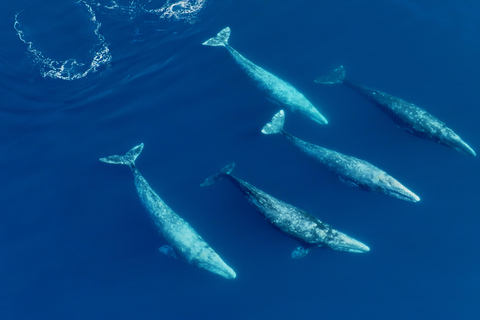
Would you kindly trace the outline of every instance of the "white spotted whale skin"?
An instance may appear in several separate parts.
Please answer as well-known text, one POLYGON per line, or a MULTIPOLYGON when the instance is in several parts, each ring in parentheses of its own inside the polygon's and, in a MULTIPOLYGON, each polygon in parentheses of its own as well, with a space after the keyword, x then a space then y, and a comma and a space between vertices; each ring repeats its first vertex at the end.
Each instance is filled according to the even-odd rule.
POLYGON ((301 246, 295 249, 292 254, 292 258, 300 258, 304 256, 313 248, 318 247, 354 253, 364 253, 370 250, 368 246, 331 227, 314 216, 294 206, 277 199, 263 191, 244 181, 230 174, 234 167, 233 163, 224 168, 218 173, 207 178, 201 186, 207 186, 225 178, 232 182, 244 195, 251 204, 278 230, 301 243, 301 246))
POLYGON ((280 134, 288 140, 296 147, 337 175, 341 181, 361 188, 365 190, 382 193, 396 198, 412 202, 417 202, 421 199, 391 176, 384 171, 366 161, 306 142, 294 136, 283 130, 285 115, 282 109, 273 117, 271 122, 267 123, 262 129, 262 133, 267 134, 280 134))
POLYGON ((426 111, 412 103, 406 101, 387 93, 355 84, 345 79, 345 70, 343 66, 340 66, 329 75, 318 78, 315 82, 322 84, 332 84, 341 83, 366 97, 378 106, 395 122, 402 128, 417 136, 435 141, 467 155, 476 156, 475 151, 466 143, 451 129, 443 122, 426 111))

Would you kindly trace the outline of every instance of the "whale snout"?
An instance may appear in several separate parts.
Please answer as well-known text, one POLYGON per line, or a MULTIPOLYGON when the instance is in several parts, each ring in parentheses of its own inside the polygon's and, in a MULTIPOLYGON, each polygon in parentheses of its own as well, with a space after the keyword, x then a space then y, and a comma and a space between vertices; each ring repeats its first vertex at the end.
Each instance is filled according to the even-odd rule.
POLYGON ((230 279, 234 279, 236 278, 236 274, 234 270, 227 266, 225 266, 227 267, 217 271, 217 273, 225 278, 230 279))
POLYGON ((234 279, 236 278, 236 274, 234 270, 227 265, 223 263, 223 265, 217 265, 219 264, 211 265, 208 266, 204 268, 223 277, 227 279, 234 279))
POLYGON ((453 148, 465 154, 476 157, 476 152, 466 143, 462 140, 460 138, 458 142, 457 140, 456 143, 451 145, 453 148))
POLYGON ((314 121, 318 122, 317 123, 325 125, 328 124, 328 120, 323 116, 321 114, 314 118, 314 121))
POLYGON ((419 202, 420 200, 420 199, 417 195, 410 191, 411 190, 406 189, 406 191, 399 195, 398 198, 401 199, 412 202, 419 202))
POLYGON ((330 247, 335 250, 342 251, 344 251, 354 253, 365 253, 370 251, 370 248, 366 245, 361 242, 342 233, 339 233, 336 237, 336 239, 334 243, 330 244, 330 247))
POLYGON ((370 248, 364 244, 354 239, 351 239, 354 241, 351 241, 344 251, 347 251, 353 253, 365 253, 370 251, 370 248))
POLYGON ((315 108, 315 112, 312 113, 314 114, 310 114, 309 117, 316 122, 320 124, 324 125, 328 124, 328 120, 319 112, 315 108))
POLYGON ((213 273, 215 273, 227 279, 234 279, 236 278, 236 274, 234 270, 227 265, 223 260, 221 260, 219 256, 215 254, 212 258, 207 260, 197 261, 195 264, 199 267, 207 270, 213 273))
POLYGON ((395 197, 399 199, 411 202, 418 202, 420 201, 420 197, 418 196, 392 177, 387 177, 384 181, 384 182, 383 186, 384 190, 383 192, 388 195, 395 197))
POLYGON ((420 201, 420 197, 419 197, 408 189, 404 187, 404 188, 401 189, 400 192, 393 192, 392 195, 400 199, 407 201, 414 202, 418 202, 420 201))
POLYGON ((370 248, 367 246, 361 243, 358 243, 360 244, 354 246, 349 249, 349 252, 356 253, 365 253, 370 251, 370 248))

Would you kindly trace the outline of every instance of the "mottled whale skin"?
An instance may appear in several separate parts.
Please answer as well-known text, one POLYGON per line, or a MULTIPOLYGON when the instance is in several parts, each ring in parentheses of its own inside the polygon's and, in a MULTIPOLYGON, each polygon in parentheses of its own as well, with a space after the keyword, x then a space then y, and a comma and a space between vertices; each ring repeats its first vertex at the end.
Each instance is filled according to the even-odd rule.
POLYGON ((170 246, 164 246, 159 249, 162 252, 184 260, 191 264, 222 276, 228 279, 234 279, 237 275, 202 238, 190 225, 165 204, 165 203, 154 191, 135 166, 135 160, 141 152, 143 148, 143 143, 131 149, 123 156, 116 155, 100 159, 100 161, 112 164, 121 164, 129 166, 133 173, 137 191, 142 203, 150 214, 154 222, 158 229, 170 246))
POLYGON ((288 83, 282 80, 253 63, 247 59, 229 45, 228 41, 230 34, 230 28, 226 27, 218 33, 216 37, 210 39, 204 42, 203 45, 212 46, 221 46, 225 47, 234 59, 241 67, 255 82, 260 89, 267 93, 270 98, 275 102, 289 109, 294 112, 298 112, 320 124, 327 124, 328 122, 326 118, 306 99, 304 95, 288 83))
POLYGON ((441 121, 423 109, 412 103, 408 102, 384 92, 355 84, 345 79, 345 71, 343 66, 338 67, 330 75, 318 78, 315 82, 322 84, 332 84, 341 83, 361 94, 366 97, 377 105, 397 123, 401 127, 417 136, 435 141, 468 155, 476 156, 475 151, 457 135, 454 131, 449 128, 441 121))
POLYGON ((362 253, 370 251, 369 247, 324 223, 312 215, 294 206, 277 199, 248 183, 230 174, 235 165, 232 163, 224 168, 218 173, 207 178, 201 186, 211 185, 217 181, 225 178, 232 182, 244 195, 251 204, 278 230, 301 243, 301 246, 295 249, 292 254, 292 258, 300 258, 306 255, 312 248, 316 247, 327 248, 335 250, 356 253, 362 253))
POLYGON ((266 124, 262 129, 262 133, 267 134, 281 134, 296 147, 306 154, 325 166, 329 170, 335 173, 341 181, 361 188, 365 190, 379 192, 400 199, 413 202, 418 202, 420 198, 387 173, 366 161, 306 142, 294 136, 283 130, 285 115, 282 109, 273 118, 271 122, 266 124))

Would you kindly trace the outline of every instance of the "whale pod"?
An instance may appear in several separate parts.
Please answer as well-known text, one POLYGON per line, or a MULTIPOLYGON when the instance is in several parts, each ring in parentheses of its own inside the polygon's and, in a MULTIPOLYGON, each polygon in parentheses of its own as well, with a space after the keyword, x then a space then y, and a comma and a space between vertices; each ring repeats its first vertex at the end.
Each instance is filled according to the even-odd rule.
POLYGON ((189 224, 172 210, 165 203, 153 190, 145 179, 140 173, 135 164, 135 160, 143 149, 143 143, 129 150, 124 156, 116 155, 99 159, 103 162, 113 164, 121 164, 129 166, 133 173, 137 191, 142 203, 150 214, 153 221, 164 238, 169 244, 169 246, 162 246, 159 250, 163 253, 185 260, 189 263, 217 274, 229 279, 235 278, 236 274, 202 238, 189 224))
POLYGON ((320 77, 314 81, 321 84, 334 84, 341 83, 361 94, 366 97, 377 105, 393 120, 401 127, 417 136, 432 140, 468 155, 476 156, 475 151, 457 135, 454 131, 449 128, 441 121, 423 109, 412 103, 408 102, 384 92, 355 84, 345 79, 345 70, 342 65, 334 70, 330 75, 320 77))
POLYGON ((207 40, 202 44, 209 46, 220 46, 225 47, 237 63, 257 85, 262 91, 266 92, 270 99, 294 112, 298 112, 320 124, 328 124, 327 120, 313 105, 307 98, 290 84, 284 81, 250 61, 243 56, 228 44, 228 40, 231 32, 229 27, 226 27, 217 34, 217 36, 207 40))
POLYGON ((387 173, 366 161, 306 142, 294 136, 283 130, 285 119, 285 115, 283 109, 272 117, 271 122, 267 123, 262 129, 262 133, 267 134, 281 134, 296 147, 306 154, 325 166, 329 170, 335 173, 339 178, 342 181, 369 191, 373 191, 378 192, 404 200, 414 202, 418 202, 420 198, 387 173))
POLYGON ((294 206, 279 200, 248 183, 230 174, 236 164, 233 163, 223 168, 220 172, 207 178, 200 186, 208 186, 222 179, 227 179, 242 192, 249 202, 278 230, 290 237, 298 241, 301 245, 293 251, 292 258, 300 258, 304 256, 313 248, 318 247, 355 253, 364 253, 370 250, 368 246, 331 227, 314 216, 294 206))

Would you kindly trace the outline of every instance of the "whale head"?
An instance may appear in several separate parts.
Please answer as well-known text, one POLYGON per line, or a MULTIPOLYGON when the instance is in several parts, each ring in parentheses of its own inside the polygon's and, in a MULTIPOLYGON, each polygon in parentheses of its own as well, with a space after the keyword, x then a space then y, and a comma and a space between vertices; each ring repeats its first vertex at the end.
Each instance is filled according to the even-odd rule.
POLYGON ((357 240, 341 232, 336 230, 332 230, 333 234, 328 238, 330 238, 326 243, 328 247, 334 250, 340 251, 344 251, 354 253, 365 253, 370 251, 369 247, 357 240))
POLYGON ((421 199, 414 193, 408 189, 395 179, 389 175, 383 172, 374 177, 374 181, 372 189, 374 191, 380 192, 399 199, 412 202, 417 202, 421 199))
POLYGON ((442 140, 439 142, 454 149, 462 153, 473 156, 476 156, 476 152, 455 133, 452 130, 448 129, 449 130, 444 130, 442 140))
POLYGON ((210 248, 200 253, 197 257, 192 258, 190 262, 198 267, 209 271, 215 273, 228 279, 232 279, 236 278, 236 274, 234 270, 227 265, 211 248, 210 248))
POLYGON ((311 119, 319 124, 325 125, 328 124, 328 120, 309 102, 308 101, 308 106, 304 106, 303 108, 299 108, 298 111, 306 117, 311 119))

